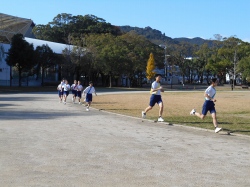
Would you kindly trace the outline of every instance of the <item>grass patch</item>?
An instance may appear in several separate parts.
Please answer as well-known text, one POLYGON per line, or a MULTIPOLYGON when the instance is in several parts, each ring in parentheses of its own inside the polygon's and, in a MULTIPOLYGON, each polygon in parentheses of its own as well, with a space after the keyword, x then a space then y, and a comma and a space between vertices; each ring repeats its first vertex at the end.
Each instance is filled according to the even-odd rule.
MULTIPOLYGON (((164 105, 164 111, 163 116, 166 121, 173 124, 181 124, 189 126, 199 127, 207 129, 214 129, 212 122, 212 119, 209 113, 203 121, 195 116, 190 116, 189 113, 192 108, 196 108, 197 111, 201 111, 204 100, 203 91, 198 92, 166 92, 162 94, 164 105)), ((216 99, 217 97, 216 107, 219 126, 225 129, 235 132, 243 134, 250 135, 250 99, 249 92, 222 92, 217 92, 216 99)), ((105 110, 116 113, 123 114, 136 117, 141 117, 141 111, 145 109, 148 106, 150 94, 146 93, 135 93, 115 94, 110 95, 101 95, 97 97, 94 97, 92 107, 99 109, 105 110)), ((157 119, 158 113, 158 106, 156 105, 152 110, 147 113, 147 118, 153 120, 157 119)))

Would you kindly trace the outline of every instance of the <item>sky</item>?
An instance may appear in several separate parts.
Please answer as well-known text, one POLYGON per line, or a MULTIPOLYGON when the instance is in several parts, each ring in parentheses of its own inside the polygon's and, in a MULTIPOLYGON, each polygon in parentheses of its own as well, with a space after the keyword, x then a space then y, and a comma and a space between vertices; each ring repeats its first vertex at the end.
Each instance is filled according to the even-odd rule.
POLYGON ((105 20, 112 25, 121 26, 128 25, 134 27, 144 28, 148 26, 152 28, 160 31, 169 37, 174 38, 186 37, 189 38, 200 37, 206 39, 214 39, 214 34, 219 34, 223 37, 229 37, 233 36, 245 41, 250 42, 250 0, 5 0, 0 3, 0 13, 16 16, 18 17, 32 19, 35 24, 46 24, 59 14, 64 13, 73 14, 71 16, 91 14, 105 20))

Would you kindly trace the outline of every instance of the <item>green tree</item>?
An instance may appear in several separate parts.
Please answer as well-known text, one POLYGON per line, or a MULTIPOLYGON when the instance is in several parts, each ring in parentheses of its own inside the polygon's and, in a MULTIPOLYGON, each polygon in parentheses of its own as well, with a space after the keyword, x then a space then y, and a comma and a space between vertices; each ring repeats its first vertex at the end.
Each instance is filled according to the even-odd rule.
POLYGON ((231 37, 229 38, 224 38, 223 42, 221 42, 215 43, 218 45, 213 46, 212 50, 213 52, 210 59, 209 58, 209 63, 207 64, 206 69, 212 71, 215 76, 219 77, 220 81, 226 82, 226 76, 227 72, 231 77, 233 80, 235 76, 240 76, 238 75, 240 74, 236 75, 236 70, 238 63, 244 55, 244 53, 240 47, 239 43, 243 42, 237 38, 231 37))
POLYGON ((37 67, 36 67, 38 71, 41 69, 41 74, 42 82, 41 84, 43 87, 44 83, 44 73, 46 69, 51 67, 55 65, 56 61, 56 56, 50 47, 46 44, 47 45, 37 46, 35 50, 35 54, 37 59, 37 67))
MULTIPOLYGON (((132 84, 132 86, 142 86, 142 81, 144 77, 145 79, 145 65, 148 59, 148 54, 152 53, 155 54, 154 57, 156 62, 162 62, 162 49, 156 45, 153 44, 148 40, 144 37, 139 35, 132 31, 129 32, 121 36, 120 36, 124 42, 128 50, 127 57, 128 61, 126 69, 125 67, 123 74, 124 73, 129 77, 130 81, 132 84)), ((162 66, 160 63, 154 65, 160 66, 158 67, 162 66)))
POLYGON ((238 71, 242 72, 242 75, 243 83, 248 83, 246 82, 250 83, 250 55, 249 57, 243 58, 240 62, 238 67, 238 71))
POLYGON ((92 56, 93 62, 92 60, 93 66, 94 67, 96 71, 100 73, 103 80, 103 84, 106 84, 110 86, 108 87, 112 87, 112 79, 118 80, 122 73, 126 72, 129 63, 131 65, 129 60, 127 57, 128 52, 127 47, 127 45, 126 41, 122 40, 122 38, 109 34, 102 34, 98 35, 94 34, 95 35, 89 35, 86 39, 86 45, 88 53, 88 54, 92 56))
POLYGON ((150 53, 149 60, 148 58, 146 69, 146 76, 148 80, 152 80, 155 75, 155 71, 154 73, 155 67, 155 62, 153 53, 150 53))
POLYGON ((83 15, 72 16, 71 14, 63 13, 62 13, 53 18, 53 21, 52 21, 45 25, 38 25, 33 28, 33 32, 35 36, 39 39, 48 40, 50 41, 69 44, 68 41, 68 36, 71 35, 75 37, 79 37, 83 34, 94 34, 109 33, 113 35, 117 36, 122 34, 119 28, 119 27, 114 26, 109 23, 106 23, 104 19, 97 17, 93 15, 89 15, 81 16, 83 15))
POLYGON ((173 64, 175 64, 179 66, 180 72, 182 76, 183 80, 183 82, 185 81, 185 77, 190 77, 190 69, 192 66, 192 61, 188 60, 187 58, 191 56, 192 56, 191 51, 190 53, 192 47, 191 45, 186 43, 182 43, 181 45, 176 44, 171 46, 169 53, 171 57, 172 63, 173 64))
POLYGON ((34 60, 34 51, 33 44, 29 44, 28 42, 24 40, 24 38, 22 34, 16 34, 12 37, 11 42, 11 46, 8 52, 8 54, 6 58, 6 61, 8 65, 14 67, 18 71, 19 79, 19 86, 21 86, 21 83, 22 75, 24 72, 28 73, 32 72, 31 71, 34 67, 36 62, 34 60))
POLYGON ((208 63, 209 58, 211 54, 210 50, 207 43, 206 43, 199 47, 199 48, 195 53, 194 66, 196 70, 198 75, 198 79, 199 79, 202 85, 203 82, 203 77, 205 70, 205 68, 208 63))
POLYGON ((240 45, 240 51, 244 51, 244 55, 246 55, 240 59, 237 67, 236 71, 242 75, 242 79, 244 84, 246 83, 250 83, 250 43, 244 42, 240 45))

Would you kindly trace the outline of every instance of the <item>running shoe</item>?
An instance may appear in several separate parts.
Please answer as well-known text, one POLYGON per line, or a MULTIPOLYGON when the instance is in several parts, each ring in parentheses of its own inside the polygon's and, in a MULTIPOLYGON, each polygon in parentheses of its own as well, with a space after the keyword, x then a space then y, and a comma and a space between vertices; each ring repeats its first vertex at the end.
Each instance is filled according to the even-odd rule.
POLYGON ((216 127, 215 129, 215 133, 217 133, 222 130, 222 128, 216 127))
POLYGON ((164 119, 161 117, 159 117, 158 120, 158 122, 164 122, 164 119))
POLYGON ((192 109, 191 113, 190 111, 190 115, 195 115, 196 110, 195 109, 192 109))
POLYGON ((142 118, 145 119, 146 118, 146 114, 143 110, 142 112, 142 118))

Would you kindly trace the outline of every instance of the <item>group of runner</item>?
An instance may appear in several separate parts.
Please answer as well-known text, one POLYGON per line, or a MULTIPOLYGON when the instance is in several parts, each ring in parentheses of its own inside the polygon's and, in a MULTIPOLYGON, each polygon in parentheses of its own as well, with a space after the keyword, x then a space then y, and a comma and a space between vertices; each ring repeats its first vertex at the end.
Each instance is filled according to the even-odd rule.
MULTIPOLYGON (((211 81, 211 85, 206 89, 204 94, 205 100, 203 106, 201 115, 200 113, 199 113, 194 109, 191 110, 190 115, 194 115, 202 119, 206 117, 208 111, 210 111, 212 119, 213 119, 213 124, 215 128, 215 133, 217 133, 223 129, 219 128, 218 125, 216 114, 215 105, 216 100, 215 97, 216 91, 215 87, 216 87, 218 82, 216 78, 212 78, 211 81)), ((162 118, 163 110, 163 102, 161 96, 161 92, 165 92, 163 88, 160 84, 161 79, 161 75, 157 74, 155 77, 155 81, 152 83, 150 92, 151 94, 149 105, 143 112, 142 110, 142 118, 146 118, 146 113, 152 109, 156 103, 159 105, 159 113, 158 122, 162 122, 165 120, 162 118)))
MULTIPOLYGON (((80 81, 74 80, 74 83, 70 86, 67 80, 63 79, 59 85, 58 84, 57 91, 58 89, 59 102, 62 103, 66 104, 67 98, 69 94, 70 90, 72 93, 72 101, 74 104, 76 100, 78 97, 78 103, 81 104, 81 101, 82 95, 86 98, 83 100, 87 103, 87 107, 86 109, 88 112, 92 101, 92 95, 93 93, 97 96, 95 89, 93 86, 93 82, 91 81, 89 82, 89 86, 87 87, 83 90, 83 86, 82 86, 80 81)), ((216 101, 215 97, 216 91, 215 87, 216 87, 218 82, 216 78, 212 78, 211 81, 211 85, 206 89, 204 94, 205 100, 204 105, 203 103, 202 114, 198 113, 194 108, 190 113, 190 115, 194 115, 202 119, 206 117, 208 111, 210 111, 212 119, 213 119, 213 124, 215 128, 215 133, 217 133, 223 129, 219 128, 216 116, 215 104, 214 104, 216 101)), ((163 88, 160 84, 161 79, 161 75, 157 74, 155 77, 155 81, 152 83, 150 92, 151 94, 149 105, 143 112, 142 110, 142 118, 146 118, 146 113, 152 109, 156 103, 159 105, 159 113, 158 122, 162 122, 165 120, 162 118, 163 110, 163 102, 161 96, 161 92, 165 92, 163 88)))
POLYGON ((89 86, 87 86, 84 90, 83 87, 81 84, 81 81, 74 80, 74 83, 70 86, 67 80, 66 79, 62 79, 62 80, 60 83, 57 87, 59 99, 59 103, 63 103, 66 104, 68 95, 69 95, 70 91, 72 92, 72 103, 76 104, 77 99, 79 104, 82 104, 81 99, 83 94, 84 100, 86 103, 86 109, 88 112, 92 101, 92 95, 93 93, 97 96, 95 89, 93 86, 93 82, 91 81, 89 82, 89 86))

